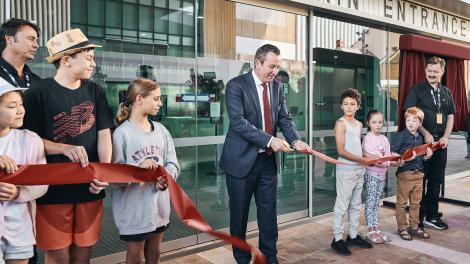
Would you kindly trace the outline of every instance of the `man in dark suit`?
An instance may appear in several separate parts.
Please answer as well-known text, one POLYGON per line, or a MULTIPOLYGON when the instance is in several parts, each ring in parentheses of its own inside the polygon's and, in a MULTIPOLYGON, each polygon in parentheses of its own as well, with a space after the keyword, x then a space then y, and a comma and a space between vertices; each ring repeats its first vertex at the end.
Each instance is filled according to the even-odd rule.
MULTIPOLYGON (((230 80, 227 84, 226 93, 226 104, 230 122, 220 162, 220 166, 226 173, 227 188, 229 196, 230 222, 230 234, 245 239, 248 216, 251 199, 254 193, 257 209, 257 214, 259 233, 259 247, 261 251, 267 258, 269 263, 278 263, 276 244, 278 238, 276 204, 277 176, 277 169, 276 158, 273 152, 284 152, 290 149, 289 143, 298 150, 310 150, 309 146, 301 141, 285 103, 283 90, 281 84, 273 78, 278 74, 281 63, 280 50, 275 46, 266 43, 256 51, 253 70, 230 80), (289 144, 277 137, 275 131, 278 126, 289 144)), ((233 249, 233 254, 238 264, 250 263, 251 256, 249 252, 233 249)))

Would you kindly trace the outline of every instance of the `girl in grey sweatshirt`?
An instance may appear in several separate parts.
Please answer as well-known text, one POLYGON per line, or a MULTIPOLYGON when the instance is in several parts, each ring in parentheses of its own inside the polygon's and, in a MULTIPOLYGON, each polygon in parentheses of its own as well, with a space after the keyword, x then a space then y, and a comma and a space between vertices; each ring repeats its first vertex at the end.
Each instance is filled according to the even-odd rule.
MULTIPOLYGON (((158 84, 148 79, 138 79, 130 83, 127 93, 127 101, 121 104, 117 119, 120 124, 113 133, 113 162, 127 164, 149 169, 162 165, 175 180, 180 170, 173 141, 171 135, 163 125, 149 120, 147 115, 156 115, 162 104, 160 99, 161 93, 158 84)), ((113 215, 121 237, 127 244, 127 262, 135 263, 145 255, 146 260, 152 263, 158 263, 160 250, 160 244, 163 237, 163 231, 168 227, 170 212, 170 199, 166 181, 162 176, 154 183, 113 184, 112 199, 113 215)))

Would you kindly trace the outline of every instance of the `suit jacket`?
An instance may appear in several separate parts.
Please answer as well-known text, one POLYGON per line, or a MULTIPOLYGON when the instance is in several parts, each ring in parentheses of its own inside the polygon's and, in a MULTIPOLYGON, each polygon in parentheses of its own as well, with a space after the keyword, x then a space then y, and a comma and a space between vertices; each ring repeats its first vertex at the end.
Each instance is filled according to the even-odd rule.
MULTIPOLYGON (((242 178, 246 176, 251 169, 259 153, 259 149, 265 149, 271 137, 272 136, 263 131, 261 108, 254 80, 251 71, 247 73, 231 79, 227 84, 225 96, 227 110, 230 122, 228 133, 226 137, 219 165, 227 174, 237 178, 242 178)), ((280 128, 284 136, 290 144, 295 140, 299 140, 300 138, 285 103, 284 93, 282 87, 278 81, 274 80, 270 85, 270 99, 274 132, 280 128)))

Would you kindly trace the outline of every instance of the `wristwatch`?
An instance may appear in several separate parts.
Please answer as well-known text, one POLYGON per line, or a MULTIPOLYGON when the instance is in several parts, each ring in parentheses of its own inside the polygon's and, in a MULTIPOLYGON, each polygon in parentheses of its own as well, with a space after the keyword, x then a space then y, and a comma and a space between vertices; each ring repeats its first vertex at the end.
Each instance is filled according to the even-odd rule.
POLYGON ((295 150, 296 150, 295 145, 298 141, 301 141, 299 140, 294 140, 291 144, 292 148, 295 150))

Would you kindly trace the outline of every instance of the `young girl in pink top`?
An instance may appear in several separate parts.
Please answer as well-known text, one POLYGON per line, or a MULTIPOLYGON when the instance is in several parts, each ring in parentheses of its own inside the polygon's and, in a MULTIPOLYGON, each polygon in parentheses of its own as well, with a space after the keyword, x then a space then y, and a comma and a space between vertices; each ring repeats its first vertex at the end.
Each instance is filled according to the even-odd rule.
MULTIPOLYGON (((388 166, 389 168, 391 162, 387 162, 366 167, 365 184, 366 195, 365 208, 365 217, 369 230, 366 238, 372 243, 378 244, 391 241, 390 237, 384 234, 379 227, 379 203, 384 189, 388 166)), ((369 130, 363 140, 363 154, 365 157, 378 158, 390 155, 390 144, 387 138, 381 134, 381 130, 384 124, 384 119, 382 114, 377 110, 370 110, 367 115, 367 122, 369 130)), ((391 165, 396 165, 393 161, 391 165)))
MULTIPOLYGON (((26 264, 33 255, 33 246, 35 242, 34 230, 35 208, 34 200, 43 195, 47 190, 47 186, 18 186, 0 181, 0 263, 5 263, 26 264)), ((41 138, 36 134, 28 130, 22 130, 16 129, 22 126, 25 110, 22 103, 22 99, 21 88, 14 87, 0 77, 0 169, 4 171, 8 174, 18 171, 18 165, 27 164, 41 164, 46 163, 43 144, 41 138)))

